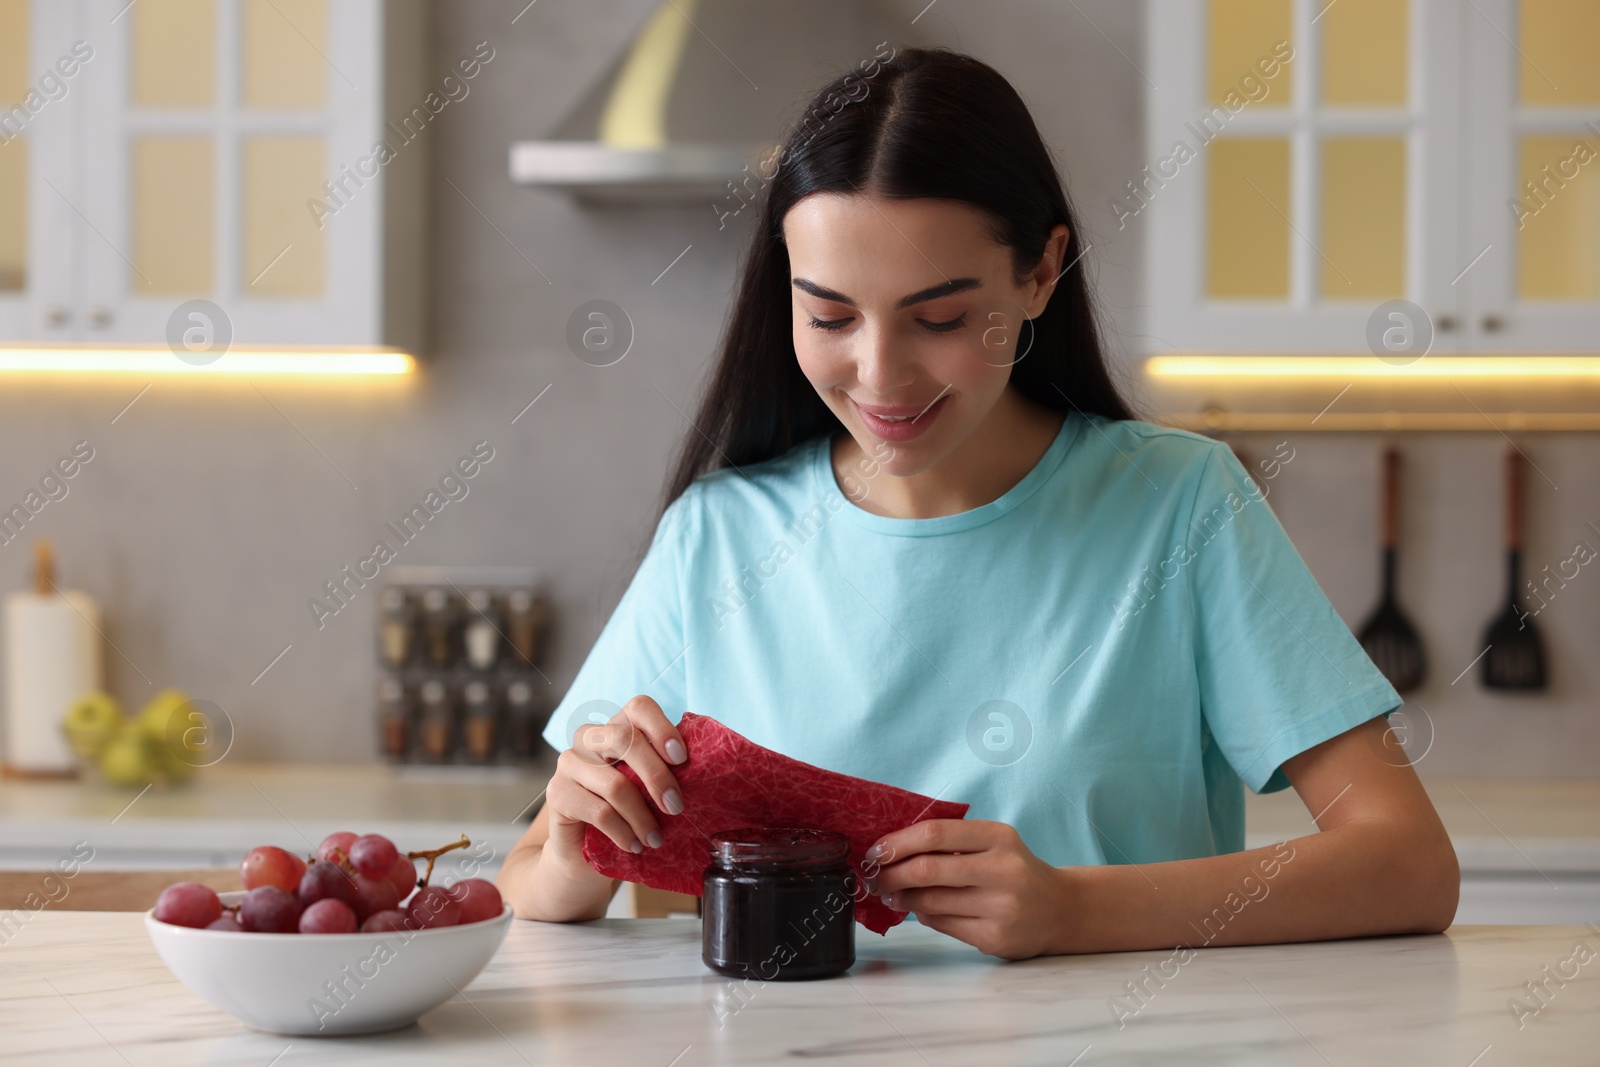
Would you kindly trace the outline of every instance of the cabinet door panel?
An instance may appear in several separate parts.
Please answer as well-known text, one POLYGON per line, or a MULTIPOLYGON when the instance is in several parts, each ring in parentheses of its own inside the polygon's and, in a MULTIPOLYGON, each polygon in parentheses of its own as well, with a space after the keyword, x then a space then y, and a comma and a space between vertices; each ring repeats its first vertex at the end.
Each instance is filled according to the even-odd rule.
POLYGON ((1594 121, 1594 106, 1600 102, 1600 76, 1592 54, 1600 29, 1600 4, 1567 0, 1476 0, 1468 17, 1468 44, 1474 76, 1470 86, 1473 123, 1467 128, 1464 167, 1475 246, 1489 249, 1471 275, 1471 306, 1467 339, 1477 351, 1593 351, 1600 342, 1600 124, 1594 121))
MULTIPOLYGON (((1460 8, 1450 0, 1210 0, 1151 0, 1148 25, 1151 65, 1163 73, 1151 97, 1147 173, 1129 185, 1121 226, 1144 225, 1152 290, 1151 334, 1158 344, 1182 351, 1357 352, 1367 350, 1367 321, 1381 304, 1400 297, 1418 303, 1437 320, 1459 316, 1463 296, 1451 283, 1462 267, 1456 187, 1460 8)), ((1455 334, 1439 333, 1434 348, 1449 350, 1455 334)))
POLYGON ((72 120, 79 106, 82 60, 73 45, 77 30, 73 5, 0 0, 0 342, 72 339, 74 324, 70 309, 74 299, 71 265, 76 243, 73 203, 79 198, 73 162, 72 120))
POLYGON ((324 185, 369 156, 382 113, 383 10, 378 0, 166 0, 148 16, 152 27, 186 9, 204 10, 156 43, 139 44, 139 22, 120 14, 127 0, 82 0, 89 19, 109 44, 85 127, 96 154, 90 216, 111 240, 91 244, 85 263, 85 303, 102 326, 96 340, 153 344, 165 342, 169 320, 182 302, 201 297, 220 305, 238 345, 370 344, 380 335, 382 183, 370 175, 320 219, 310 205, 327 197, 324 185), (181 85, 137 73, 141 64, 175 48, 201 56, 193 67, 210 73, 207 87, 185 74, 181 85), (165 168, 168 180, 151 180, 165 168))

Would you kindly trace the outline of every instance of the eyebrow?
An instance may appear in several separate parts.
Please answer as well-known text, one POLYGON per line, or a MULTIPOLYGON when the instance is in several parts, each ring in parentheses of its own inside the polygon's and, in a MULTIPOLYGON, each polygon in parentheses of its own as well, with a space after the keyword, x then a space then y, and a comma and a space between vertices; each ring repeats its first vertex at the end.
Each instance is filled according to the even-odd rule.
MULTIPOLYGON (((899 300, 896 307, 902 309, 934 299, 982 287, 982 280, 972 277, 963 277, 949 280, 911 294, 899 300)), ((805 278, 793 278, 792 286, 816 297, 854 307, 858 307, 850 298, 839 292, 817 284, 805 278)))

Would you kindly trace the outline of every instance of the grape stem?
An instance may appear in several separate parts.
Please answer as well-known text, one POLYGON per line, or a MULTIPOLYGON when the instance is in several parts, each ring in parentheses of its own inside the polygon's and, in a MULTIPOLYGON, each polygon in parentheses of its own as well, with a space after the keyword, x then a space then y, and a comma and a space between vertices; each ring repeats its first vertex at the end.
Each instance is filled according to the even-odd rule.
POLYGON ((412 851, 406 853, 408 859, 413 861, 424 858, 428 861, 426 870, 419 884, 421 886, 427 886, 434 868, 434 864, 438 857, 449 851, 470 847, 471 841, 463 834, 459 841, 436 849, 412 851))

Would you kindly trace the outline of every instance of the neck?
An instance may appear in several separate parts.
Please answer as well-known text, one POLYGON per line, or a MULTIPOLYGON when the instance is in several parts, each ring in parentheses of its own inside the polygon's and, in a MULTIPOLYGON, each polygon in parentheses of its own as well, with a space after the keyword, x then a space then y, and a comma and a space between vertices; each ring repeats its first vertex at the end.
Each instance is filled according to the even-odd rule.
MULTIPOLYGON (((902 477, 882 473, 871 481, 871 493, 856 503, 866 511, 893 518, 929 518, 961 513, 990 503, 1015 486, 1040 460, 1061 428, 1064 414, 1038 405, 1007 387, 980 425, 950 453, 926 470, 902 477)), ((847 432, 833 440, 832 463, 836 476, 843 479, 866 454, 847 432)))

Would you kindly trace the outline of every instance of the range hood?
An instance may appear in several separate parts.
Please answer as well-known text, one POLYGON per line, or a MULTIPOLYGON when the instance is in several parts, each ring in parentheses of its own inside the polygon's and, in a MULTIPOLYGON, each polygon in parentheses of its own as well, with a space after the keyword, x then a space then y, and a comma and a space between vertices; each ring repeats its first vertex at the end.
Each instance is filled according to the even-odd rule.
POLYGON ((597 141, 549 140, 514 142, 511 148, 510 171, 513 182, 569 193, 584 200, 621 202, 702 200, 722 195, 730 181, 747 178, 771 147, 759 144, 669 144, 666 131, 668 98, 682 63, 689 34, 697 32, 693 20, 699 0, 667 0, 659 5, 632 44, 616 76, 600 116, 597 141))

